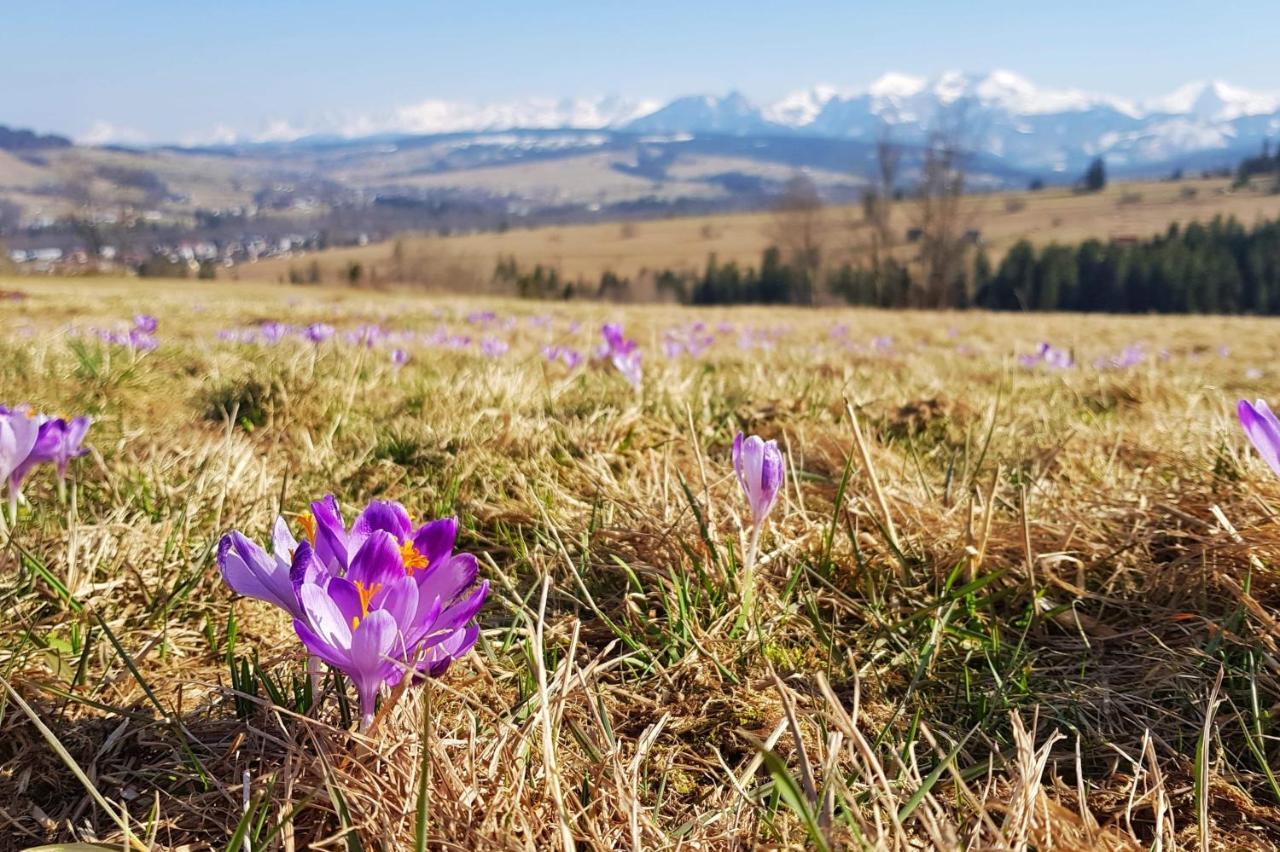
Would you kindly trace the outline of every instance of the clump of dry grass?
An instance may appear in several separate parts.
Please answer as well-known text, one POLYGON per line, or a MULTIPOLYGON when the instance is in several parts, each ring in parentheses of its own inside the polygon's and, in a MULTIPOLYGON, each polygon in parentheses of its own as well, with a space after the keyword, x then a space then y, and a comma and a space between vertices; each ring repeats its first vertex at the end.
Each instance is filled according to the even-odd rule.
MULTIPOLYGON (((772 352, 743 352, 727 337, 702 361, 662 362, 654 341, 686 312, 630 308, 624 318, 648 353, 643 393, 604 370, 565 374, 536 355, 543 331, 521 324, 504 359, 430 349, 397 372, 379 350, 215 343, 215 329, 269 316, 423 329, 461 321, 469 306, 390 295, 352 299, 274 290, 200 289, 203 313, 186 310, 190 292, 22 283, 32 298, 4 306, 6 400, 94 413, 93 454, 78 464, 73 506, 62 506, 42 479, 3 550, 0 643, 0 850, 75 839, 137 848, 390 849, 686 848, 1271 849, 1280 841, 1277 741, 1280 534, 1271 509, 1280 487, 1247 451, 1228 413, 1235 397, 1273 392, 1275 378, 1245 379, 1248 367, 1269 367, 1259 321, 1240 319, 1089 319, 966 315, 718 311, 706 320, 790 328, 772 352), (290 516, 330 489, 349 507, 372 497, 399 499, 420 516, 456 512, 493 588, 478 649, 428 689, 387 699, 370 735, 353 734, 348 696, 332 677, 313 692, 286 618, 262 605, 233 599, 217 578, 212 548, 230 526, 262 538, 277 511, 290 516), (776 439, 787 451, 788 485, 763 543, 756 612, 740 612, 741 504, 727 449, 739 427, 776 439), (144 303, 161 318, 161 350, 141 358, 76 354, 58 328, 127 316, 144 303), (1043 337, 1077 349, 1080 363, 1139 339, 1171 354, 1126 372, 1020 370, 1011 357, 1043 337), (233 410, 248 386, 272 388, 266 417, 206 419, 214 396, 233 410), (838 318, 857 340, 892 334, 891 350, 846 352, 826 334, 838 318)), ((563 308, 592 328, 600 308, 563 308)), ((530 313, 531 307, 493 304, 501 315, 530 313)))

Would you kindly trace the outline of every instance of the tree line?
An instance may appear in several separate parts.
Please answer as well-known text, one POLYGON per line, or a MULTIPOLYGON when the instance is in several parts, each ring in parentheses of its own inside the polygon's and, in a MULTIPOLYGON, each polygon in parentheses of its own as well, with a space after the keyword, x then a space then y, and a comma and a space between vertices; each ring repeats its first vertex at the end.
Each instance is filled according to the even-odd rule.
POLYGON ((1233 217, 1217 217, 1208 223, 1172 224, 1164 233, 1147 239, 1097 240, 1037 247, 1024 239, 1013 245, 998 264, 991 263, 984 249, 978 248, 967 263, 953 267, 946 281, 929 281, 921 273, 938 275, 938 267, 881 256, 874 265, 846 262, 821 271, 805 257, 794 258, 775 245, 764 250, 759 265, 744 265, 710 256, 701 272, 665 269, 645 272, 635 280, 607 271, 598 282, 567 281, 545 266, 522 271, 513 259, 504 259, 495 277, 524 297, 630 299, 645 293, 691 305, 758 304, 809 304, 820 301, 889 308, 936 307, 998 310, 1151 313, 1235 313, 1280 314, 1280 221, 1262 221, 1247 227, 1233 217))
POLYGON ((1207 223, 1171 224, 1165 233, 1146 240, 1104 242, 1093 239, 1074 245, 1050 244, 1037 249, 1024 239, 1013 246, 994 270, 984 266, 982 255, 975 259, 973 281, 974 305, 995 310, 1053 310, 1090 312, 1173 313, 1237 313, 1280 314, 1280 221, 1261 221, 1248 228, 1233 217, 1218 217, 1207 223))

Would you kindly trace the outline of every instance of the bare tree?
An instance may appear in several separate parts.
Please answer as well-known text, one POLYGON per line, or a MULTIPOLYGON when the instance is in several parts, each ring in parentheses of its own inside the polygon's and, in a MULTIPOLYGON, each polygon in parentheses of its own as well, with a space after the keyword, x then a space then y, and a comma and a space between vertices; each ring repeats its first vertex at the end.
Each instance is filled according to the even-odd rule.
POLYGON ((870 255, 873 268, 878 270, 881 266, 885 253, 891 250, 894 243, 892 227, 892 202, 896 192, 898 171, 902 150, 893 140, 891 126, 886 122, 882 127, 876 146, 877 171, 875 184, 864 193, 862 200, 864 220, 871 228, 870 255))
POLYGON ((922 307, 947 307, 961 305, 966 301, 966 254, 971 241, 968 232, 971 224, 963 204, 968 155, 965 148, 965 125, 963 111, 938 116, 923 151, 914 220, 919 246, 918 260, 921 269, 917 301, 922 307))
POLYGON ((773 220, 767 229, 767 235, 782 253, 788 263, 800 273, 801 279, 792 298, 807 305, 813 303, 814 287, 822 267, 824 241, 827 228, 825 207, 813 181, 803 173, 798 173, 787 181, 774 208, 773 220))
POLYGON ((0 198, 0 235, 15 233, 20 229, 22 223, 23 209, 21 205, 7 199, 0 198))
POLYGON ((92 168, 86 164, 74 168, 62 184, 62 193, 72 206, 72 211, 64 217, 65 222, 78 237, 84 241, 86 250, 91 257, 98 258, 110 238, 99 206, 94 184, 96 176, 92 168))

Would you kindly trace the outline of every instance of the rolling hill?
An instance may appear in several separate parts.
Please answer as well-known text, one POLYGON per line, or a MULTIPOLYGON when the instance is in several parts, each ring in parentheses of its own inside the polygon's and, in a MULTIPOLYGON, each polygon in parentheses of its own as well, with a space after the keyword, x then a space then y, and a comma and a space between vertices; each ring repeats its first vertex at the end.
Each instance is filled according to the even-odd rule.
MULTIPOLYGON (((970 152, 968 187, 979 190, 1015 190, 1035 179, 1062 186, 1075 180, 1093 158, 1103 157, 1112 176, 1134 179, 1223 169, 1260 150, 1280 128, 1280 99, 1217 82, 1195 83, 1143 104, 1103 95, 1043 89, 1008 71, 980 75, 951 72, 930 80, 892 73, 857 91, 819 85, 762 106, 741 94, 683 96, 666 103, 581 99, 480 106, 429 101, 384 122, 318 128, 298 138, 241 141, 200 147, 80 146, 60 137, 0 129, 0 238, 31 247, 55 238, 74 248, 79 233, 58 224, 71 214, 105 224, 144 222, 168 243, 193 238, 273 244, 301 233, 313 244, 356 242, 410 229, 441 232, 758 209, 798 170, 806 171, 829 202, 852 202, 876 170, 876 144, 887 137, 903 151, 898 186, 907 191, 916 180, 931 131, 947 123, 970 152)), ((115 239, 144 245, 133 230, 115 239)))

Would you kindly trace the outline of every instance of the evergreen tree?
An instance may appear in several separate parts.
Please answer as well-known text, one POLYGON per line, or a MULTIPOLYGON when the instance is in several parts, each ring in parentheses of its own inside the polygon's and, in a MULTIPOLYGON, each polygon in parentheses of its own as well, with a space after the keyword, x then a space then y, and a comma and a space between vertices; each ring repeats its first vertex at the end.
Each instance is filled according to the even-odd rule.
POLYGON ((1107 179, 1106 176, 1105 164, 1103 158, 1097 157, 1092 162, 1085 173, 1082 182, 1083 189, 1087 192, 1098 192, 1105 188, 1107 179))

